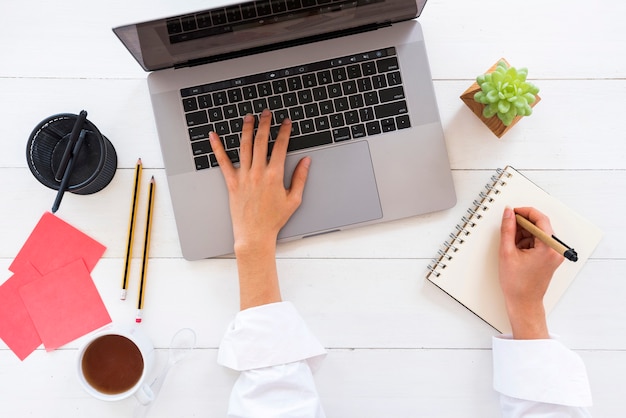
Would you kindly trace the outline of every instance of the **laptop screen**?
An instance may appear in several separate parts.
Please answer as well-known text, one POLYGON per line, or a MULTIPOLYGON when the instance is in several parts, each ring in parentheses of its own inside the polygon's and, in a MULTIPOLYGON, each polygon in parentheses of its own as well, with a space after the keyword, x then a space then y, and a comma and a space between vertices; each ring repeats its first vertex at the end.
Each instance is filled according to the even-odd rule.
POLYGON ((146 22, 114 28, 115 33, 143 68, 148 71, 220 60, 241 54, 307 42, 361 28, 366 28, 414 18, 418 16, 427 0, 259 0, 146 22))

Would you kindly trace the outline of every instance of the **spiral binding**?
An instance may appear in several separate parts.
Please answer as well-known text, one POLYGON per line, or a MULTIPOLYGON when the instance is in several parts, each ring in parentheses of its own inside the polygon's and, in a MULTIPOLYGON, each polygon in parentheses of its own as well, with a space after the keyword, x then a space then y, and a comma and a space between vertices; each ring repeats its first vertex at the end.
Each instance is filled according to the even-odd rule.
POLYGON ((455 227, 455 231, 449 234, 450 239, 445 241, 437 253, 439 255, 433 258, 427 268, 430 272, 427 277, 433 275, 438 278, 441 274, 441 270, 444 270, 449 262, 454 258, 454 253, 460 250, 460 246, 465 243, 465 238, 471 234, 471 230, 477 226, 482 217, 481 212, 489 211, 489 205, 495 200, 495 196, 499 195, 501 188, 507 185, 506 178, 512 177, 512 174, 498 167, 495 174, 490 177, 492 182, 485 185, 486 191, 481 191, 478 198, 473 201, 473 206, 467 209, 468 215, 462 217, 460 222, 455 227))

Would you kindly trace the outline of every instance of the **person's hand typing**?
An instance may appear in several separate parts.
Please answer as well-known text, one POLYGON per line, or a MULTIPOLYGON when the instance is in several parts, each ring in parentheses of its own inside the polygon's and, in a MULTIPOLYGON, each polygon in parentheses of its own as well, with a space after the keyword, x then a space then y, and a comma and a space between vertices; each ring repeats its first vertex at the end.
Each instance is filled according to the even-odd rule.
POLYGON ((548 234, 553 233, 549 219, 542 213, 533 208, 506 208, 503 215, 501 230, 501 240, 499 254, 499 279, 504 296, 514 338, 519 339, 532 339, 549 338, 543 302, 544 296, 554 272, 563 261, 564 257, 544 244, 522 228, 518 226, 515 217, 516 212, 533 223, 548 234))
POLYGON ((264 110, 260 117, 256 135, 253 141, 255 118, 251 115, 245 115, 240 144, 240 166, 236 167, 231 163, 217 134, 210 133, 211 146, 224 176, 229 195, 229 203, 234 235, 234 249, 238 264, 240 287, 240 299, 241 309, 268 303, 280 301, 280 296, 275 261, 276 240, 280 230, 300 205, 311 161, 309 157, 302 158, 294 170, 290 187, 284 188, 284 167, 291 129, 291 121, 287 119, 282 123, 268 161, 269 138, 272 115, 269 110, 264 110))

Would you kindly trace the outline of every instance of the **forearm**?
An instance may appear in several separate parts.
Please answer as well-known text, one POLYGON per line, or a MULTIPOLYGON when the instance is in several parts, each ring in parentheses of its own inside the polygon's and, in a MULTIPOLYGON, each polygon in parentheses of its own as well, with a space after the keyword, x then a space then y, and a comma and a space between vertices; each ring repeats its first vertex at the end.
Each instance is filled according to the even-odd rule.
POLYGON ((240 245, 236 246, 235 252, 237 259, 237 263, 239 279, 240 297, 240 308, 241 310, 270 303, 280 302, 281 298, 275 256, 276 243, 273 241, 265 243, 240 245))
POLYGON ((545 310, 542 302, 528 303, 524 303, 524 301, 507 301, 507 311, 511 326, 513 337, 516 339, 545 339, 549 338, 549 334, 546 319, 545 310))

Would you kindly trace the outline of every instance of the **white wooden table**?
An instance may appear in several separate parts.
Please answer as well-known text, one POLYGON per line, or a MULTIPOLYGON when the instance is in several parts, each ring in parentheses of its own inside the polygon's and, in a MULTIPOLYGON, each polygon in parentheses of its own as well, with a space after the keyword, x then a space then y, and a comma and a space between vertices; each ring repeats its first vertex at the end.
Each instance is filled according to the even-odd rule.
MULTIPOLYGON (((427 263, 496 168, 511 164, 603 229, 605 237, 549 319, 550 328, 583 357, 589 372, 595 404, 591 412, 598 417, 625 417, 626 359, 626 251, 621 241, 626 234, 626 151, 624 117, 626 90, 626 3, 616 0, 566 0, 513 2, 430 0, 421 18, 426 40, 459 201, 450 211, 279 245, 278 260, 284 298, 293 301, 330 354, 315 377, 328 417, 498 417, 497 397, 491 388, 491 328, 425 280, 427 263), (529 79, 540 87, 542 102, 500 141, 458 99, 476 76, 504 56, 514 66, 530 68, 529 79)), ((181 327, 192 327, 198 335, 198 349, 172 370, 150 415, 156 417, 224 416, 235 373, 216 365, 217 348, 224 329, 238 308, 235 260, 229 257, 187 263, 181 256, 146 84, 146 76, 111 32, 110 27, 148 17, 202 8, 207 2, 189 0, 177 2, 112 0, 99 2, 24 0, 0 4, 0 196, 0 283, 10 276, 8 266, 42 214, 50 208, 56 193, 38 183, 27 168, 24 149, 31 130, 41 119, 56 113, 88 110, 90 118, 115 145, 119 160, 116 176, 105 190, 89 197, 66 194, 58 215, 108 247, 92 275, 111 316, 117 322, 133 322, 139 262, 135 262, 128 302, 118 300, 134 163, 141 156, 146 176, 154 175, 158 183, 144 327, 157 348, 155 375, 166 362, 170 337, 181 327)), ((51 353, 41 348, 22 362, 0 341, 0 417, 130 417, 136 404, 134 398, 112 404, 93 399, 81 389, 75 374, 76 353, 82 338, 51 353)))

